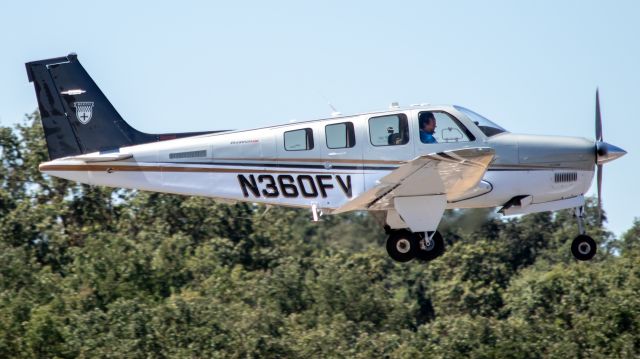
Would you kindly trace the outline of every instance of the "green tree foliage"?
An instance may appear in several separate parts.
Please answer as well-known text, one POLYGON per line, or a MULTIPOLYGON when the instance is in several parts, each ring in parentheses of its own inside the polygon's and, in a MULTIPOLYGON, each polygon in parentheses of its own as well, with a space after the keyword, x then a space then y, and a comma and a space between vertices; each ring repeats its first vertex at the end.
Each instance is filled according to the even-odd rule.
POLYGON ((575 262, 568 249, 577 229, 571 212, 541 213, 503 221, 486 210, 448 211, 440 227, 447 241, 448 251, 434 262, 398 264, 389 259, 384 250, 384 234, 374 216, 361 213, 323 217, 320 223, 311 223, 310 212, 245 204, 223 204, 208 199, 87 186, 42 175, 36 167, 48 158, 37 112, 17 126, 0 130, 0 358, 83 358, 320 357, 555 358, 640 357, 640 220, 619 241, 600 227, 593 201, 587 203, 587 227, 601 246, 595 262, 575 262))

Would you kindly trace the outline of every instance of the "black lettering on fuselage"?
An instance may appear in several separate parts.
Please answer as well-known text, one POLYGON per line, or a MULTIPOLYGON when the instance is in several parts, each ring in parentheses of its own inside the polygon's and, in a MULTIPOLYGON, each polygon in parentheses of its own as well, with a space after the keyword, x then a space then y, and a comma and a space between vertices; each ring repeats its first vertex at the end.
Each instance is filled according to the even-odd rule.
POLYGON ((278 181, 282 194, 286 197, 292 198, 293 197, 298 197, 299 193, 294 180, 291 175, 278 175, 278 181), (285 183, 285 179, 286 181, 288 183, 285 183))
POLYGON ((316 198, 320 197, 324 198, 328 198, 328 191, 335 188, 335 180, 342 192, 350 199, 353 195, 352 180, 350 175, 345 176, 324 174, 320 175, 311 175, 303 174, 294 176, 286 174, 278 175, 265 174, 255 175, 246 175, 238 174, 237 177, 243 194, 245 198, 252 196, 256 198, 264 197, 269 198, 274 198, 282 196, 289 198, 297 198, 301 196, 305 198, 316 198))
POLYGON ((277 197, 279 196, 279 192, 277 186, 276 187, 276 182, 272 175, 259 175, 258 178, 258 182, 262 183, 266 180, 269 182, 265 184, 265 189, 262 190, 262 194, 266 197, 277 197))
POLYGON ((346 184, 345 182, 342 178, 341 176, 336 176, 338 183, 345 194, 350 198, 352 197, 352 193, 351 176, 347 174, 346 179, 346 184))
POLYGON ((244 197, 249 197, 249 194, 247 188, 252 192, 255 197, 260 197, 260 192, 258 188, 254 175, 250 175, 248 181, 245 176, 239 174, 237 177, 243 192, 244 197))
POLYGON ((298 175, 297 178, 297 182, 303 197, 310 198, 314 198, 318 197, 318 190, 315 184, 313 177, 309 175, 298 175))
POLYGON ((316 179, 318 184, 318 186, 320 189, 321 194, 323 198, 326 198, 327 196, 326 190, 334 187, 333 184, 329 183, 324 183, 323 180, 331 180, 333 176, 329 175, 316 175, 316 179))

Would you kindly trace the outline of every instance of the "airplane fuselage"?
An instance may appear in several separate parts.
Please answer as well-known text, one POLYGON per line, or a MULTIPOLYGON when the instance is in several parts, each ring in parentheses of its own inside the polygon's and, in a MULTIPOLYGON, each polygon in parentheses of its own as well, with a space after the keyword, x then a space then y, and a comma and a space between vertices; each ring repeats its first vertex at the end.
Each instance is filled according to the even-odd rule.
MULTIPOLYGON (((81 160, 60 159, 41 164, 40 170, 51 175, 89 184, 189 195, 207 196, 227 200, 242 201, 298 207, 316 206, 326 212, 331 212, 376 185, 377 181, 403 164, 421 155, 438 154, 453 149, 487 147, 495 149, 495 156, 478 186, 464 194, 447 197, 447 208, 474 208, 502 206, 516 196, 529 196, 528 205, 560 201, 555 207, 571 207, 589 188, 593 177, 595 160, 594 141, 573 137, 518 135, 506 132, 488 136, 462 112, 452 106, 422 106, 417 107, 295 123, 251 130, 224 132, 120 148, 119 152, 133 155, 127 159, 115 161, 86 162, 81 160), (426 111, 456 119, 450 125, 459 128, 444 128, 439 143, 423 143, 420 138, 419 116, 426 111), (392 127, 394 115, 406 122, 406 139, 392 143, 384 137, 391 129, 378 130, 382 135, 374 137, 375 121, 387 121, 380 125, 392 127), (329 138, 338 132, 338 139, 329 138), (344 135, 352 137, 343 140, 344 135)), ((425 179, 423 186, 430 186, 429 181, 425 179)))

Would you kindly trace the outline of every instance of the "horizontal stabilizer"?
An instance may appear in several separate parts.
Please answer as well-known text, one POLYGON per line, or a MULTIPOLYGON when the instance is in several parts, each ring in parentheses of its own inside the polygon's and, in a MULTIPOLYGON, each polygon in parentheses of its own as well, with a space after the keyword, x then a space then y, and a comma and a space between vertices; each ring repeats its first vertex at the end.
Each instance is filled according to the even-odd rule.
POLYGON ((128 153, 109 153, 105 154, 91 154, 75 156, 64 158, 61 160, 79 160, 87 163, 96 162, 102 162, 119 161, 128 159, 133 157, 133 155, 128 153))

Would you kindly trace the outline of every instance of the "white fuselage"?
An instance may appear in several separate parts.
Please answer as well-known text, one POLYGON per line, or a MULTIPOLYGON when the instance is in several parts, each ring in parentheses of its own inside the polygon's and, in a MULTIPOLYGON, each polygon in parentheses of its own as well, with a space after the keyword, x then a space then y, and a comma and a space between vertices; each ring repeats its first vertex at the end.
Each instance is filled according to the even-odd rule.
MULTIPOLYGON (((331 212, 376 185, 377 181, 404 163, 422 155, 454 149, 478 147, 493 147, 496 151, 496 157, 477 187, 458 198, 448 198, 447 208, 473 208, 502 206, 515 196, 528 195, 532 204, 567 200, 581 196, 589 189, 593 176, 593 167, 573 166, 567 161, 532 163, 518 153, 517 145, 504 140, 512 134, 504 134, 488 137, 470 120, 450 106, 429 106, 429 111, 446 111, 457 118, 475 138, 471 141, 455 141, 426 144, 420 141, 418 115, 422 108, 414 108, 296 123, 252 130, 217 133, 120 148, 120 153, 132 154, 131 158, 118 161, 102 161, 96 162, 65 158, 41 164, 41 171, 51 175, 89 184, 188 195, 204 196, 227 200, 242 201, 297 207, 316 207, 331 212), (375 146, 371 138, 369 118, 401 113, 407 117, 409 128, 408 142, 397 145, 375 146), (331 149, 327 141, 327 125, 353 123, 354 136, 349 147, 331 149), (285 132, 310 128, 313 144, 309 150, 286 150, 285 145, 285 132)), ((559 202, 563 208, 575 206, 572 202, 559 202)))

